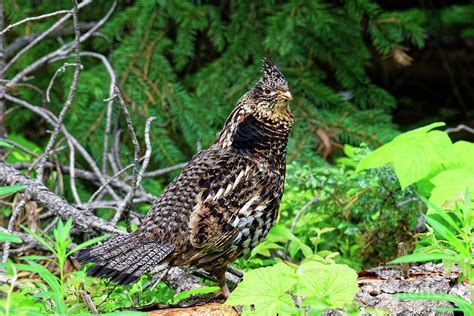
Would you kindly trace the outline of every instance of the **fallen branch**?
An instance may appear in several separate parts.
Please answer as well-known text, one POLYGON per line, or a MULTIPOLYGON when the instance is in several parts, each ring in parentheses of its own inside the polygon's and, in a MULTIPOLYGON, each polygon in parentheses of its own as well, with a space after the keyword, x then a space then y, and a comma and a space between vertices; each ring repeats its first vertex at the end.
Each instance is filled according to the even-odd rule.
POLYGON ((93 229, 104 232, 113 233, 124 233, 101 218, 96 216, 90 212, 73 206, 51 191, 41 183, 27 177, 17 170, 3 162, 0 162, 0 185, 25 185, 26 187, 22 192, 26 194, 32 199, 62 218, 63 220, 72 219, 76 227, 84 231, 89 231, 93 229))

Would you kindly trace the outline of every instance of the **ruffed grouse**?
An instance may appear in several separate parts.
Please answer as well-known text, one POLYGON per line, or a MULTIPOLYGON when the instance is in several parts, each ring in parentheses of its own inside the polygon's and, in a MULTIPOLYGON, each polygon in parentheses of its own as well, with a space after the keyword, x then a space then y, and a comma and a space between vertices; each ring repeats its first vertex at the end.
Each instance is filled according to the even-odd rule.
POLYGON ((286 147, 293 120, 289 105, 292 98, 286 79, 270 60, 266 59, 263 66, 263 77, 246 93, 242 96, 228 118, 223 129, 209 149, 201 151, 193 157, 180 174, 164 191, 156 201, 139 229, 131 234, 114 236, 102 244, 82 250, 76 258, 80 261, 97 263, 88 271, 89 275, 109 278, 113 281, 123 284, 131 283, 160 264, 164 263, 173 266, 202 268, 216 277, 224 297, 229 294, 225 279, 226 268, 229 263, 248 252, 263 240, 276 220, 284 186, 286 147))

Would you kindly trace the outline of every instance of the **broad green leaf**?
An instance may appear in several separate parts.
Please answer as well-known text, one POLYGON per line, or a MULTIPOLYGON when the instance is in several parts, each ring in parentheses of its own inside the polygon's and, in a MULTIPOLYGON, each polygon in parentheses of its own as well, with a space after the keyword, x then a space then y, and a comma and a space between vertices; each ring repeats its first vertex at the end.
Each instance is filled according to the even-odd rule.
POLYGON ((474 195, 474 168, 465 168, 448 170, 440 172, 440 173, 431 179, 431 181, 435 187, 431 192, 430 201, 437 205, 447 209, 454 209, 454 201, 464 194, 468 186, 471 196, 474 195))
POLYGON ((471 303, 460 297, 456 295, 452 295, 444 293, 426 293, 420 292, 422 293, 399 293, 393 294, 393 297, 404 300, 409 300, 407 299, 416 300, 426 300, 447 301, 452 302, 462 309, 465 313, 465 315, 472 315, 472 308, 471 303))
POLYGON ((396 137, 402 139, 409 138, 415 135, 421 135, 425 134, 430 131, 438 127, 441 127, 447 125, 443 122, 435 122, 428 125, 409 131, 402 134, 396 137))
POLYGON ((1 187, 0 188, 0 196, 3 196, 17 192, 27 187, 23 185, 11 185, 13 186, 1 187))
POLYGON ((290 295, 286 292, 291 289, 296 282, 294 271, 284 263, 279 263, 270 267, 260 268, 246 272, 244 276, 243 280, 231 294, 225 304, 234 306, 239 305, 244 305, 248 310, 250 305, 255 306, 255 312, 260 315, 274 315, 279 312, 293 308, 294 304, 290 295))
POLYGON ((270 254, 270 250, 275 249, 284 249, 284 247, 278 244, 277 243, 264 241, 256 246, 251 252, 250 258, 251 257, 253 257, 257 255, 269 256, 270 254))
POLYGON ((394 167, 396 173, 402 189, 428 176, 434 170, 451 157, 451 141, 446 133, 439 131, 431 131, 431 129, 444 125, 444 123, 433 123, 433 124, 399 135, 395 139, 372 152, 362 159, 357 168, 357 172, 369 168, 374 168, 386 165, 390 165, 394 167))
POLYGON ((358 290, 357 275, 356 271, 344 264, 333 264, 327 265, 313 261, 303 263, 299 268, 297 272, 300 278, 297 294, 301 295, 311 300, 324 301, 330 308, 339 308, 352 303, 358 290))
POLYGON ((393 264, 401 263, 420 262, 424 262, 436 260, 450 260, 454 261, 459 260, 459 258, 453 255, 451 255, 443 253, 415 253, 417 254, 412 254, 400 257, 389 262, 393 264))
POLYGON ((22 243, 22 239, 20 237, 10 234, 2 232, 0 232, 0 240, 1 242, 18 243, 22 243))
POLYGON ((465 141, 458 141, 453 144, 452 148, 453 154, 451 158, 447 164, 447 169, 457 169, 467 167, 474 167, 474 159, 473 161, 474 153, 474 143, 465 141))
POLYGON ((278 225, 276 225, 270 230, 269 235, 272 236, 279 237, 285 240, 297 241, 298 239, 291 231, 289 228, 282 224, 278 225))

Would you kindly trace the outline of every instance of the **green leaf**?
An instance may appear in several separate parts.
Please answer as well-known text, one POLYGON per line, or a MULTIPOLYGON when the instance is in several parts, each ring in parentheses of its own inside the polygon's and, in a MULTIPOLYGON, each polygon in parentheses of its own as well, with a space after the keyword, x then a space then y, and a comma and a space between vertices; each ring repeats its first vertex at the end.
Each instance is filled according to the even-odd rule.
POLYGON ((255 312, 261 315, 274 315, 284 310, 294 308, 294 304, 290 295, 286 292, 291 289, 296 282, 294 271, 284 263, 279 263, 270 267, 260 268, 246 272, 244 276, 243 280, 231 294, 224 304, 235 306, 242 305, 248 308, 252 305, 255 307, 255 312))
POLYGON ((70 251, 68 252, 66 256, 69 256, 82 249, 99 242, 111 236, 109 235, 103 235, 89 240, 84 242, 79 245, 78 245, 70 251))
POLYGON ((469 251, 455 235, 445 226, 433 218, 427 215, 426 219, 427 223, 434 229, 434 232, 438 234, 446 240, 448 241, 451 246, 455 247, 458 252, 460 253, 464 253, 465 254, 467 249, 467 256, 469 252, 469 251))
POLYGON ((459 258, 453 255, 445 254, 446 253, 441 253, 435 252, 437 253, 419 253, 403 256, 394 260, 390 261, 390 263, 395 264, 399 263, 420 262, 424 262, 436 260, 451 260, 455 261, 460 259, 459 258))
POLYGON ((465 141, 456 141, 452 146, 453 155, 447 164, 447 169, 458 169, 466 167, 474 167, 474 162, 472 158, 474 155, 474 143, 465 141))
POLYGON ((269 256, 270 256, 270 250, 275 249, 284 249, 284 247, 276 243, 267 241, 264 241, 256 246, 251 252, 250 257, 255 257, 256 255, 269 256))
POLYGON ((444 123, 434 123, 427 126, 417 129, 411 131, 398 136, 390 142, 370 153, 361 160, 357 168, 357 172, 370 168, 374 168, 386 165, 390 165, 394 167, 396 173, 402 189, 428 176, 432 171, 436 169, 451 156, 451 141, 449 137, 446 133, 439 131, 431 131, 431 129, 444 125, 444 123))
POLYGON ((313 261, 302 263, 297 272, 300 278, 297 294, 305 297, 310 301, 321 301, 333 308, 339 308, 352 303, 358 290, 357 275, 356 271, 344 264, 333 264, 327 265, 313 261))
POLYGON ((32 261, 28 261, 28 264, 15 264, 16 267, 20 270, 38 273, 43 280, 48 284, 55 294, 61 295, 62 292, 60 287, 59 280, 58 278, 47 269, 41 265, 38 264, 32 261))
POLYGON ((434 188, 431 193, 430 200, 433 203, 446 209, 453 209, 455 204, 453 201, 464 195, 467 186, 471 195, 474 195, 474 167, 466 168, 453 169, 440 172, 440 173, 432 178, 431 181, 435 187, 434 188))
POLYGON ((29 255, 31 256, 23 256, 18 259, 23 260, 42 260, 51 261, 52 259, 45 256, 33 255, 29 255))
POLYGON ((447 301, 451 302, 455 304, 462 309, 465 313, 465 315, 472 315, 472 307, 470 303, 462 298, 456 295, 452 295, 443 293, 426 293, 420 292, 422 293, 397 293, 392 295, 393 297, 404 300, 428 300, 443 301, 447 301))
POLYGON ((27 187, 24 185, 11 185, 13 186, 1 187, 0 188, 0 196, 3 196, 11 194, 17 192, 27 187))
POLYGON ((22 243, 22 239, 20 237, 10 234, 2 232, 0 232, 0 240, 1 242, 18 243, 22 243))
POLYGON ((43 238, 26 227, 22 225, 20 225, 21 228, 31 235, 39 242, 49 250, 53 253, 56 254, 56 252, 54 248, 43 238))
POLYGON ((0 147, 11 148, 15 147, 11 145, 12 144, 7 143, 4 141, 0 140, 0 147))

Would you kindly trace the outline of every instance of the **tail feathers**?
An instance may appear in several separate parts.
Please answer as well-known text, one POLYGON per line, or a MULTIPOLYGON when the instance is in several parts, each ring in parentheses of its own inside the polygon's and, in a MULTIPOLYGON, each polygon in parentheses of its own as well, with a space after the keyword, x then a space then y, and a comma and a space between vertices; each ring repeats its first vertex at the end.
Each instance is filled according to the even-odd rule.
POLYGON ((88 275, 111 279, 111 281, 123 284, 129 284, 135 282, 141 275, 150 271, 156 266, 170 253, 174 250, 174 246, 169 243, 163 243, 140 236, 132 234, 130 235, 122 235, 113 237, 103 244, 84 249, 79 252, 76 259, 82 263, 93 262, 97 262, 87 273, 88 275))

